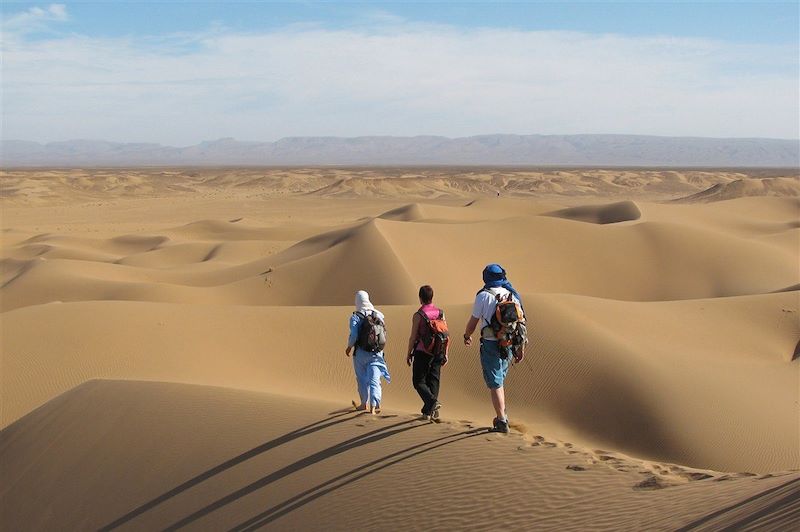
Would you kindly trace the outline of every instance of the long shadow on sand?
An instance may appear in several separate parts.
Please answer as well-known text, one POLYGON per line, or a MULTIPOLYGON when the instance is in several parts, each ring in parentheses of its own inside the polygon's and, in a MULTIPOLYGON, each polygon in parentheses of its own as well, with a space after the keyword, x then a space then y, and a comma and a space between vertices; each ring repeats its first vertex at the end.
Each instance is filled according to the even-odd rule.
POLYGON ((159 496, 141 505, 123 516, 99 529, 101 531, 109 531, 122 525, 189 489, 241 463, 265 452, 299 438, 352 419, 358 415, 343 417, 355 413, 349 409, 347 411, 335 412, 330 416, 295 430, 258 446, 218 465, 188 480, 159 496))
POLYGON ((676 532, 687 532, 695 530, 727 530, 762 529, 787 530, 800 520, 800 478, 796 478, 787 482, 764 491, 742 501, 709 514, 677 530, 676 532))
POLYGON ((418 424, 402 427, 418 421, 418 418, 414 418, 377 429, 339 443, 295 462, 280 469, 209 504, 195 512, 165 528, 164 531, 174 531, 186 526, 219 509, 247 495, 287 476, 322 461, 355 448, 375 442, 424 425, 418 424))
POLYGON ((467 431, 459 432, 421 443, 393 453, 360 466, 311 488, 289 499, 270 508, 248 520, 232 528, 230 532, 236 532, 257 530, 327 494, 354 482, 398 463, 441 447, 455 443, 462 440, 486 433, 490 429, 480 428, 467 431))

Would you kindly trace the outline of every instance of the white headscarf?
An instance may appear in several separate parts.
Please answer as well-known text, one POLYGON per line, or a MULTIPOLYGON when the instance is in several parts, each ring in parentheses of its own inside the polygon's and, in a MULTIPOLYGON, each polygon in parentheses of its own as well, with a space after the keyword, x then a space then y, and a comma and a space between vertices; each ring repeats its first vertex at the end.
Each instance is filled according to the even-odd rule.
POLYGON ((361 312, 375 310, 373 305, 369 299, 369 294, 363 290, 359 290, 355 296, 355 306, 357 312, 361 312))

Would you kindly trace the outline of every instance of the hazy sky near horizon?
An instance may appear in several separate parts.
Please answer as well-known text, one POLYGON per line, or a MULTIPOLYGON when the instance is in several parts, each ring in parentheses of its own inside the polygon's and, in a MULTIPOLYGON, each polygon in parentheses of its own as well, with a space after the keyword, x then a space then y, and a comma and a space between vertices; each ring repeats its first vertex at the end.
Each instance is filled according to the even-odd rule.
POLYGON ((267 141, 289 136, 442 135, 453 137, 495 133, 540 134, 617 133, 688 136, 800 138, 800 8, 796 2, 463 3, 213 2, 66 2, 57 4, 5 1, 2 5, 2 138, 45 142, 80 138, 132 142, 155 142, 179 146, 222 137, 267 141))

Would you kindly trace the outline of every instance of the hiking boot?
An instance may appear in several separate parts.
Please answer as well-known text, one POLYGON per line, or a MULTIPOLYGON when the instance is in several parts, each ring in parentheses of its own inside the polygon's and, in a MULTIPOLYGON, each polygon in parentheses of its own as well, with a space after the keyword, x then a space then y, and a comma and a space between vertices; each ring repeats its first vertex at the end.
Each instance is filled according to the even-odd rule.
POLYGON ((433 420, 438 422, 440 417, 440 409, 443 405, 437 401, 433 407, 430 416, 431 420, 433 420))
POLYGON ((501 433, 509 433, 509 426, 508 419, 502 420, 498 418, 494 418, 493 423, 493 431, 501 433))

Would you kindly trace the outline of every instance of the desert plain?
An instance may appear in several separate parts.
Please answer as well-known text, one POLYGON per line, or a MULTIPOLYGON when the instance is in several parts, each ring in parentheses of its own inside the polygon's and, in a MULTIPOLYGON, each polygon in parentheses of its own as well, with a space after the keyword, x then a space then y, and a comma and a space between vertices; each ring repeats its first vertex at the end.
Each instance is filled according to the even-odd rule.
POLYGON ((497 168, 318 168, 166 168, 4 169, 0 178, 2 229, 0 411, 0 529, 7 530, 601 530, 787 530, 800 528, 800 180, 797 169, 497 168), (480 371, 477 346, 465 347, 460 340, 485 264, 500 262, 523 297, 531 337, 524 360, 511 368, 506 385, 511 434, 487 433, 494 413, 480 371), (433 285, 436 304, 445 310, 454 341, 441 379, 442 422, 422 421, 404 352, 420 284, 433 285), (354 293, 361 288, 386 315, 389 337, 385 356, 392 375, 379 416, 348 409, 357 394, 351 361, 344 354, 354 293))

